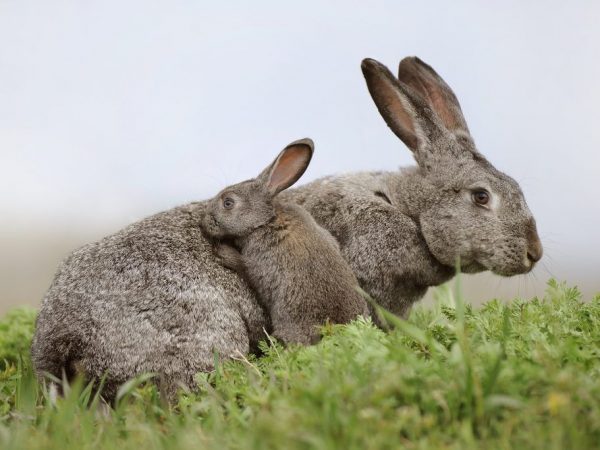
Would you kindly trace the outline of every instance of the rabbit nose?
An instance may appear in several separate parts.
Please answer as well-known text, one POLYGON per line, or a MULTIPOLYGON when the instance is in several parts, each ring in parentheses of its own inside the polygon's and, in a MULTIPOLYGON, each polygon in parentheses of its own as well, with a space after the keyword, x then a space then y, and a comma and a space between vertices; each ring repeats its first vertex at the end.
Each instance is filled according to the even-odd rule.
POLYGON ((530 246, 527 252, 527 256, 529 260, 533 263, 537 262, 542 258, 543 254, 543 249, 541 243, 538 238, 538 240, 530 246))
POLYGON ((532 263, 536 263, 542 258, 543 254, 543 249, 542 244, 537 233, 535 222, 532 220, 529 225, 528 229, 527 238, 528 242, 527 257, 532 263))

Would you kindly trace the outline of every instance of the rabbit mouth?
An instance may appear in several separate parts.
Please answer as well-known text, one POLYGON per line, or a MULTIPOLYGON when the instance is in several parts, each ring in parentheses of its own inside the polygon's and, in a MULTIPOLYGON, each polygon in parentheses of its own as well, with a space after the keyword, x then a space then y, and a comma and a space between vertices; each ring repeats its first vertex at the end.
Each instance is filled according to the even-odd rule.
POLYGON ((527 257, 524 257, 522 261, 514 260, 507 264, 491 268, 490 269, 494 274, 506 277, 510 277, 512 276, 526 274, 532 271, 535 266, 535 262, 530 261, 527 257))
POLYGON ((478 261, 473 261, 467 264, 461 264, 460 268, 463 273, 467 273, 469 274, 482 272, 491 269, 484 264, 478 261))

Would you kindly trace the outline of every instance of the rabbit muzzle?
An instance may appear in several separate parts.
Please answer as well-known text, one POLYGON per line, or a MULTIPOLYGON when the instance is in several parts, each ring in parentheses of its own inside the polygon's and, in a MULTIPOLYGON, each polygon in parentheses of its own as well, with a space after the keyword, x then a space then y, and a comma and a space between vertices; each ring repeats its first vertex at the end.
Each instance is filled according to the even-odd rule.
POLYGON ((534 225, 529 227, 528 236, 528 241, 527 258, 530 262, 532 267, 542 258, 543 254, 543 247, 534 225))
POLYGON ((202 218, 201 226, 203 229, 210 237, 217 238, 223 237, 222 227, 221 227, 213 214, 206 212, 202 218))
POLYGON ((491 264, 488 267, 491 271, 499 275, 506 276, 511 276, 529 273, 543 256, 543 247, 534 225, 530 226, 525 238, 520 240, 520 244, 513 243, 513 244, 500 245, 496 253, 488 260, 491 264))

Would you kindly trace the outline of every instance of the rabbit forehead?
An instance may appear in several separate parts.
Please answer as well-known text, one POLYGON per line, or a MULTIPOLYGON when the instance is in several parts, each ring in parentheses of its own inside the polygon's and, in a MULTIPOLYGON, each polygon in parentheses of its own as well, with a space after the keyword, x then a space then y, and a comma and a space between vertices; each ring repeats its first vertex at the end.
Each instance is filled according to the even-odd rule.
POLYGON ((450 158, 440 158, 437 162, 436 168, 426 175, 434 184, 445 185, 455 188, 480 189, 484 189, 492 191, 498 194, 515 199, 524 196, 518 182, 508 175, 495 168, 494 166, 478 154, 473 154, 472 158, 464 158, 460 159, 450 158))
POLYGON ((241 196, 245 196, 263 191, 262 186, 264 186, 255 179, 250 179, 229 186, 223 189, 218 193, 216 197, 221 197, 225 195, 230 195, 232 194, 241 196))

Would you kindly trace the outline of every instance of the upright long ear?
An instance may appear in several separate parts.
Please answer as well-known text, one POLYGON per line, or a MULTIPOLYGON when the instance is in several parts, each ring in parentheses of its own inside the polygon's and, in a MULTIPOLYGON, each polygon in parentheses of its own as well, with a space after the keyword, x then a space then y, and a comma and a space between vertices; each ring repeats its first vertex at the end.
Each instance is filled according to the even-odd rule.
POLYGON ((307 168, 313 155, 314 145, 311 139, 306 138, 291 143, 283 149, 274 161, 257 177, 265 186, 268 192, 273 196, 293 185, 303 174, 307 168))
POLYGON ((407 86, 398 80, 384 65, 373 59, 363 59, 361 66, 369 91, 380 113, 389 127, 407 146, 413 153, 419 165, 423 165, 427 157, 427 148, 431 136, 435 135, 439 128, 438 122, 431 110, 427 108, 423 100, 407 86))
POLYGON ((436 114, 446 129, 454 132, 459 130, 469 133, 469 131, 456 95, 444 80, 437 74, 433 68, 415 56, 402 59, 399 65, 398 76, 399 81, 409 86, 417 92, 426 101, 428 105, 436 114))

